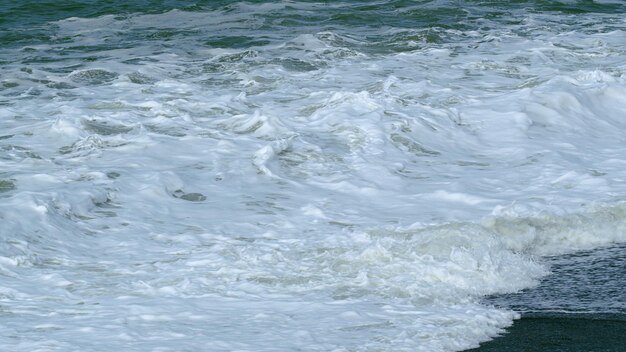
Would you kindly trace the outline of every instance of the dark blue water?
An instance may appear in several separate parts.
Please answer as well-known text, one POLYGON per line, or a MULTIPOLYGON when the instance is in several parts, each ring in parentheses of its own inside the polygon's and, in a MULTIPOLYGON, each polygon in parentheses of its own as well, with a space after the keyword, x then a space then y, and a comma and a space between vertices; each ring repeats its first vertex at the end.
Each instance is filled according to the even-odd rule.
POLYGON ((626 281, 626 246, 616 246, 592 251, 581 252, 571 255, 546 258, 553 273, 544 279, 538 287, 513 294, 491 297, 487 301, 498 306, 511 308, 522 313, 522 318, 514 323, 503 336, 472 351, 598 351, 615 352, 622 351, 626 345, 626 291, 623 286, 626 281))

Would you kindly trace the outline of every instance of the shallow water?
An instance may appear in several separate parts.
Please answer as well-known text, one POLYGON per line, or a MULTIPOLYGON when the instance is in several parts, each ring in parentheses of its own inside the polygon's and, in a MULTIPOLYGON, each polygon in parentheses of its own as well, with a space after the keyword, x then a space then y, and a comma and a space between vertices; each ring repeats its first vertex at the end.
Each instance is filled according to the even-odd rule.
POLYGON ((374 351, 454 351, 473 347, 503 331, 520 314, 508 306, 495 307, 481 299, 487 295, 512 293, 537 285, 550 271, 548 256, 565 255, 626 242, 626 154, 623 116, 626 112, 626 6, 620 1, 516 2, 512 4, 467 1, 211 2, 155 1, 117 2, 74 1, 52 2, 30 1, 0 5, 0 288, 0 346, 11 351, 106 351, 251 350, 374 351))
POLYGON ((522 314, 521 320, 517 320, 501 337, 483 344, 480 348, 472 351, 578 351, 598 351, 615 352, 622 351, 626 341, 626 294, 623 289, 626 272, 626 257, 623 245, 546 258, 546 263, 550 265, 551 274, 544 278, 540 286, 515 293, 488 297, 484 303, 513 309, 522 314))

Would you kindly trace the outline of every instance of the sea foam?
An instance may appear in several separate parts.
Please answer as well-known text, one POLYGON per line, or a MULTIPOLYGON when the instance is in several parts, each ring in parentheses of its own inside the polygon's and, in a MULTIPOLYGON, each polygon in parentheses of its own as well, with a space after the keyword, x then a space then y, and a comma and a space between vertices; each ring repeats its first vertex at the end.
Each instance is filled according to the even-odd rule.
MULTIPOLYGON (((73 18, 46 24, 55 38, 8 48, 0 53, 3 69, 0 93, 0 246, 2 349, 16 351, 129 350, 171 351, 175 350, 448 351, 467 349, 502 332, 520 314, 481 303, 485 295, 516 292, 534 286, 550 272, 542 258, 626 242, 625 182, 623 136, 626 99, 623 33, 619 15, 584 14, 572 17, 513 9, 511 22, 500 18, 463 19, 463 26, 437 26, 430 29, 393 26, 352 25, 349 18, 332 15, 352 5, 289 2, 282 4, 237 3, 218 8, 73 18), (311 16, 328 13, 330 24, 305 22, 291 27, 275 15, 278 10, 286 19, 302 10, 311 16)), ((414 5, 397 12, 397 16, 417 10, 414 5)))

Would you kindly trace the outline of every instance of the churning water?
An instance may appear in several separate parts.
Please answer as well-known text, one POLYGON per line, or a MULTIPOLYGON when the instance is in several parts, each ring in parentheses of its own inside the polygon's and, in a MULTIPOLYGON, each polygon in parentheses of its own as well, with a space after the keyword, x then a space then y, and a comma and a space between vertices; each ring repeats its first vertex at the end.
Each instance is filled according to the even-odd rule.
MULTIPOLYGON (((4 1, 0 5, 0 349, 12 351, 455 351, 473 347, 503 331, 520 313, 484 302, 482 296, 513 293, 534 286, 551 271, 543 256, 564 255, 626 242, 626 5, 621 1, 247 1, 4 1)), ((624 303, 591 308, 624 314, 624 303)))

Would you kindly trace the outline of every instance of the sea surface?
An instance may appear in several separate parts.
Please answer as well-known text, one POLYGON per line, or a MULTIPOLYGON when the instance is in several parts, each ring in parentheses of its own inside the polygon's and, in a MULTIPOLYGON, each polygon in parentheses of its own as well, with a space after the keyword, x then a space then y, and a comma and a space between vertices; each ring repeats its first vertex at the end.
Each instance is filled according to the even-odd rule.
POLYGON ((626 237, 626 2, 620 0, 502 1, 439 0, 315 1, 0 0, 0 351, 337 351, 462 351, 499 336, 516 321, 607 317, 626 322, 624 261, 626 237), (593 291, 599 281, 609 289, 593 291))

